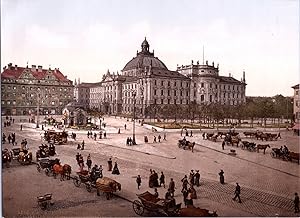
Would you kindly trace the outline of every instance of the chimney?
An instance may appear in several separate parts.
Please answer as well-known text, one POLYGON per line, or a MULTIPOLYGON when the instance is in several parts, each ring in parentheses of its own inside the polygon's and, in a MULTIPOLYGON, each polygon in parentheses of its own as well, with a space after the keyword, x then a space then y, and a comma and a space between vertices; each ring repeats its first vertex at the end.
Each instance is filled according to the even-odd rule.
POLYGON ((12 63, 9 63, 8 65, 8 69, 11 70, 12 66, 12 63))
POLYGON ((36 71, 36 65, 32 65, 31 71, 36 71))
POLYGON ((17 70, 17 65, 15 65, 15 70, 17 70))
POLYGON ((38 67, 38 72, 42 72, 42 66, 40 64, 38 67))

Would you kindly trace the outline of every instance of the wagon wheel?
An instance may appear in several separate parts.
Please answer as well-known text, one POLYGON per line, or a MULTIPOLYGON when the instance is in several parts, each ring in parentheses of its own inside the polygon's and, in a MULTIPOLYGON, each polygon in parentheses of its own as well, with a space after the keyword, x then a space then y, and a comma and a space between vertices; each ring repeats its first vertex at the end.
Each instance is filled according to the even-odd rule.
POLYGON ((80 179, 76 176, 75 176, 73 180, 74 185, 77 187, 79 187, 81 183, 80 179))
POLYGON ((37 171, 40 172, 41 172, 41 168, 40 165, 37 165, 37 171))
POLYGON ((275 158, 275 156, 276 156, 274 152, 272 152, 270 153, 271 157, 275 158))
POLYGON ((136 199, 133 203, 133 209, 137 215, 143 216, 142 215, 144 212, 144 208, 141 202, 137 200, 136 199))
POLYGON ((90 182, 89 181, 86 185, 86 190, 89 192, 93 191, 92 190, 92 186, 90 182))
POLYGON ((45 174, 48 176, 50 176, 50 172, 48 168, 45 169, 45 174))

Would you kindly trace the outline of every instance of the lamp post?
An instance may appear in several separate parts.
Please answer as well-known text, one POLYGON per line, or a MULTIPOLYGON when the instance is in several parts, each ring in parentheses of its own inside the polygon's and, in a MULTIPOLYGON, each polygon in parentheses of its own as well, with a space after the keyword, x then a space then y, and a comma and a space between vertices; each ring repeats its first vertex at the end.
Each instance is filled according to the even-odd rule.
POLYGON ((36 128, 39 128, 39 112, 40 108, 39 104, 40 98, 40 94, 37 94, 37 115, 36 128))
POLYGON ((134 100, 133 98, 134 103, 133 101, 134 105, 133 110, 133 137, 132 144, 135 145, 136 145, 135 134, 135 111, 136 97, 136 93, 134 90, 133 94, 134 100))

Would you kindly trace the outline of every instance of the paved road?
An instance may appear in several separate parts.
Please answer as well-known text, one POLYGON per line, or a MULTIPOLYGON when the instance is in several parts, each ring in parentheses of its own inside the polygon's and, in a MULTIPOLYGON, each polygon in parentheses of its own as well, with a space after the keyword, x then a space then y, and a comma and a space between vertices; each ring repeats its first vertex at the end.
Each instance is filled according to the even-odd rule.
MULTIPOLYGON (((63 163, 69 163, 76 172, 78 168, 75 159, 77 142, 85 140, 86 144, 85 150, 80 152, 86 157, 90 153, 94 162, 105 166, 104 174, 121 182, 122 186, 121 196, 131 200, 137 199, 135 194, 151 189, 147 188, 149 169, 154 169, 159 172, 164 171, 167 181, 173 176, 178 188, 176 192, 176 200, 181 203, 182 199, 180 179, 192 169, 200 169, 202 185, 197 190, 199 199, 195 200, 195 205, 212 210, 216 210, 220 216, 274 216, 278 214, 282 216, 294 216, 292 202, 293 192, 299 191, 299 165, 271 158, 268 149, 265 155, 261 153, 251 152, 236 148, 238 156, 234 157, 227 154, 232 147, 226 147, 225 151, 221 150, 220 141, 216 143, 201 139, 201 134, 194 133, 195 137, 188 139, 198 142, 194 153, 177 148, 177 140, 181 137, 179 132, 167 132, 167 141, 160 143, 153 143, 146 144, 142 143, 143 135, 147 135, 152 143, 153 135, 158 135, 163 133, 153 133, 149 130, 137 125, 136 130, 136 136, 139 145, 130 147, 125 146, 125 139, 132 134, 129 123, 124 119, 118 119, 106 118, 106 122, 109 126, 108 138, 95 141, 86 137, 86 132, 77 132, 77 141, 71 141, 66 145, 57 145, 57 150, 63 163), (112 156, 114 161, 119 161, 121 176, 109 175, 106 169, 106 162, 109 156, 112 156), (240 204, 232 200, 235 184, 238 181, 242 187, 241 197, 244 203, 240 204), (225 171, 225 185, 218 184, 218 173, 221 168, 225 171), (139 173, 142 177, 142 190, 136 190, 135 178, 139 173), (121 134, 117 134, 117 128, 121 128, 121 134), (127 130, 122 129, 127 122, 127 130)), ((32 128, 27 128, 25 123, 25 130, 17 133, 19 142, 25 136, 29 142, 30 148, 35 152, 40 142, 40 135, 32 128)), ((290 147, 298 140, 290 133, 282 132, 283 139, 276 142, 271 142, 271 148, 286 142, 290 147)), ((17 124, 15 127, 3 129, 7 131, 12 131, 18 128, 17 124)), ((165 189, 159 188, 160 196, 164 195, 165 189)), ((87 203, 94 199, 86 199, 87 203)), ((76 204, 71 201, 70 205, 76 204)), ((118 216, 116 213, 111 216, 118 216)), ((77 207, 74 207, 75 212, 77 207)))

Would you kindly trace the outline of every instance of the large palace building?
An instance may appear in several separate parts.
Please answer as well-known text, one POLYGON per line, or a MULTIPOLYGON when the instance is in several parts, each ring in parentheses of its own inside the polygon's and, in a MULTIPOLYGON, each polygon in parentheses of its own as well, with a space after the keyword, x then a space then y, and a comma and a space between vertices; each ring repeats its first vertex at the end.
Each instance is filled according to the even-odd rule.
POLYGON ((14 66, 10 63, 7 67, 5 66, 1 75, 1 107, 2 115, 23 115, 36 114, 39 107, 40 114, 61 114, 63 109, 69 102, 73 101, 74 95, 74 87, 71 80, 67 79, 56 67, 54 70, 50 69, 42 69, 42 66, 31 65, 33 66, 31 68, 14 66))
MULTIPOLYGON (((140 52, 137 52, 136 56, 125 65, 120 74, 107 72, 103 77, 101 82, 93 85, 89 84, 90 88, 89 93, 89 107, 99 109, 105 113, 116 114, 132 114, 135 102, 136 112, 139 115, 145 115, 150 107, 155 105, 162 106, 172 104, 180 104, 186 105, 192 102, 200 104, 218 103, 222 104, 237 105, 246 102, 245 94, 246 88, 245 74, 243 71, 243 77, 240 82, 232 77, 219 76, 219 66, 209 65, 208 63, 200 65, 198 61, 195 65, 193 62, 189 65, 178 66, 176 71, 169 70, 163 62, 154 56, 154 52, 149 51, 150 46, 146 39, 142 43, 140 52)), ((79 92, 76 96, 81 96, 79 92)), ((84 95, 88 98, 87 94, 84 95)), ((81 86, 87 86, 83 84, 81 86)))

